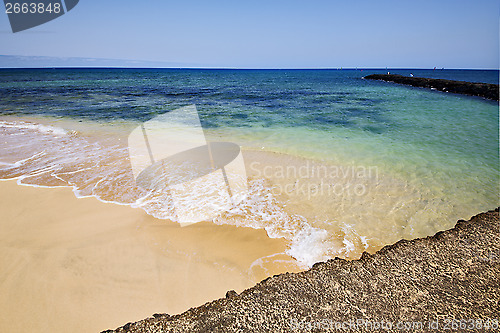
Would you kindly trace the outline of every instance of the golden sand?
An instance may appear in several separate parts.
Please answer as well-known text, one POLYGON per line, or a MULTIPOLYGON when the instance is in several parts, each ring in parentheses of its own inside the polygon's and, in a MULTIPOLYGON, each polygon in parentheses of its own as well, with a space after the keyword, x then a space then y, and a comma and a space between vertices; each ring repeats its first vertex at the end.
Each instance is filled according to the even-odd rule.
POLYGON ((223 296, 227 290, 233 289, 240 292, 266 277, 281 272, 299 270, 292 258, 284 254, 286 247, 284 240, 268 238, 264 230, 200 223, 181 228, 178 224, 153 218, 140 209, 101 202, 94 198, 77 199, 69 188, 40 188, 20 186, 13 181, 2 181, 0 185, 0 318, 0 332, 94 332, 116 327, 130 321, 138 320, 158 312, 174 314, 223 296), (266 260, 266 256, 274 256, 276 260, 266 260))

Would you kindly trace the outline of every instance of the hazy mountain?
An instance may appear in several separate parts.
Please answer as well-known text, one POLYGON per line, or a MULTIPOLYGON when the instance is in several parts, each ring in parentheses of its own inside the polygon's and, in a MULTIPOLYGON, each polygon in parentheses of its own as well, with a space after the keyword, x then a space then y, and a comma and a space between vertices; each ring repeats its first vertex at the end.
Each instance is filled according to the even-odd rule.
POLYGON ((202 67, 199 65, 195 64, 167 62, 113 59, 93 58, 67 57, 28 56, 0 55, 0 68, 33 68, 56 67, 108 67, 153 68, 164 67, 173 68, 180 67, 184 68, 189 67, 202 67))

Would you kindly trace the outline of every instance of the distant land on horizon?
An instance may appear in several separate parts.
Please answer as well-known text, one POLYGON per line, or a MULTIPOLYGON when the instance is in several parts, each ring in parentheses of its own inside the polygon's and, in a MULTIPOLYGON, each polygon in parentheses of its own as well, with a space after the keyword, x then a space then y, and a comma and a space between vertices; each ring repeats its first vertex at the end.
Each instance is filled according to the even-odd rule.
MULTIPOLYGON (((205 69, 347 69, 397 69, 431 69, 433 68, 407 67, 347 67, 338 66, 324 67, 284 68, 273 67, 265 68, 213 66, 205 64, 197 64, 177 62, 165 62, 142 60, 108 59, 104 58, 68 57, 32 56, 7 55, 0 55, 0 68, 6 69, 11 68, 71 68, 75 67, 88 68, 182 68, 205 69)), ((500 70, 497 68, 445 68, 443 69, 485 70, 500 70)), ((435 69, 441 70, 443 68, 440 67, 435 69)))
POLYGON ((197 66, 193 64, 170 62, 146 61, 136 60, 110 59, 102 58, 67 57, 32 56, 5 55, 0 55, 0 68, 36 68, 59 67, 128 67, 132 68, 145 67, 153 68, 158 67, 186 67, 197 66))

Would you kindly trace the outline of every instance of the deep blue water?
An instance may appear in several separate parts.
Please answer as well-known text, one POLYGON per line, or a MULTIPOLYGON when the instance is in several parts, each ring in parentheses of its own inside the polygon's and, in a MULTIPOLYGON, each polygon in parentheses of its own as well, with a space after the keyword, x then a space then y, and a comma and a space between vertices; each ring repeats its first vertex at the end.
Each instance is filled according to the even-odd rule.
MULTIPOLYGON (((382 98, 365 95, 360 89, 380 85, 384 83, 363 81, 361 77, 374 73, 385 73, 385 70, 217 70, 192 69, 2 69, 0 73, 1 114, 38 114, 99 120, 114 119, 125 119, 146 120, 169 109, 188 104, 197 104, 205 126, 246 126, 254 120, 264 126, 288 119, 293 123, 307 121, 310 125, 335 124, 349 126, 351 118, 365 114, 372 119, 379 119, 380 126, 384 126, 384 119, 377 110, 382 98), (331 107, 340 107, 343 113, 335 115, 331 113, 331 107), (248 109, 259 109, 259 115, 249 114, 248 109), (223 121, 217 116, 222 113, 226 116, 223 121)), ((389 70, 393 73, 408 75, 412 73, 416 76, 483 82, 498 83, 498 70, 389 70)))

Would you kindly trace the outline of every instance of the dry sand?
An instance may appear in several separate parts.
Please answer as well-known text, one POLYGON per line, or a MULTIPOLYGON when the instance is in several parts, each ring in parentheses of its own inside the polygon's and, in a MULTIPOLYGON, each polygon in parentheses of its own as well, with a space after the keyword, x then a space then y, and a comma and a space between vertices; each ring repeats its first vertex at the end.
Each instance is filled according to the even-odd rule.
POLYGON ((101 202, 94 198, 77 199, 69 188, 40 188, 20 186, 13 181, 1 181, 0 186, 0 300, 0 332, 96 332, 149 316, 156 312, 179 313, 187 309, 224 296, 227 290, 233 289, 239 292, 268 276, 282 272, 299 270, 292 258, 283 254, 287 246, 283 240, 268 238, 265 231, 229 226, 218 226, 211 223, 200 223, 181 228, 178 224, 153 218, 140 209, 101 202), (272 255, 272 261, 265 258, 272 255), (265 262, 262 266, 254 263, 265 262))

